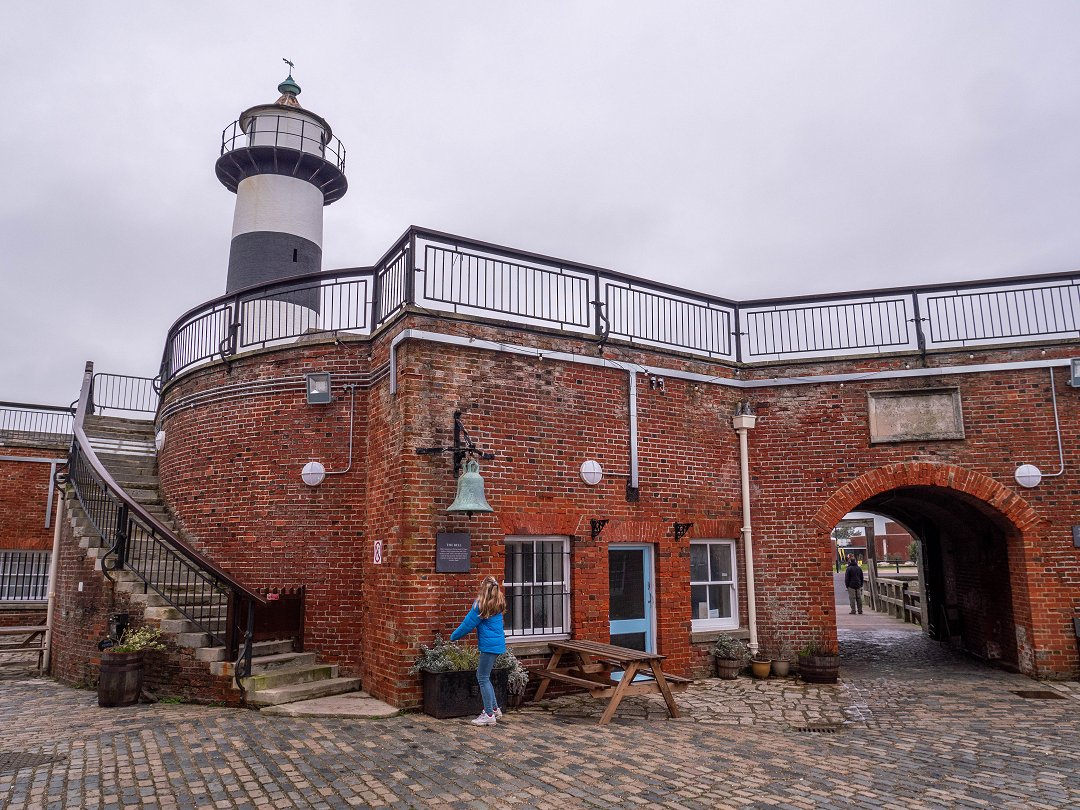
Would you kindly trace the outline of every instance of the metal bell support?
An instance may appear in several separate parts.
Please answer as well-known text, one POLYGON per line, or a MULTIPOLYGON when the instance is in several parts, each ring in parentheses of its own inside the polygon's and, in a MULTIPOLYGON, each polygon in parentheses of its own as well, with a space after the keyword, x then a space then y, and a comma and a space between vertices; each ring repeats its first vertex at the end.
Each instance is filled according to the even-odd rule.
POLYGON ((485 496, 483 479, 479 472, 479 464, 475 459, 469 458, 465 464, 465 470, 457 480, 457 493, 454 502, 447 508, 447 512, 453 514, 464 513, 469 516, 476 512, 490 513, 494 511, 487 501, 485 496))

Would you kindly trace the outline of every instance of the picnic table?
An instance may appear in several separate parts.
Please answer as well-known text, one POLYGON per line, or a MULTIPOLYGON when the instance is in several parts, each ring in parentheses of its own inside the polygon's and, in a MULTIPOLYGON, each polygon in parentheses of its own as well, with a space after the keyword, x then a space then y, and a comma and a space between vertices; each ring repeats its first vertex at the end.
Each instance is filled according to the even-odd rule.
POLYGON ((46 625, 35 625, 33 626, 20 626, 0 627, 0 654, 28 653, 36 653, 38 661, 38 672, 42 672, 45 647, 45 636, 48 629, 46 625))
POLYGON ((666 656, 587 640, 549 641, 552 654, 546 666, 529 668, 541 680, 534 699, 541 700, 550 682, 554 681, 584 688, 595 698, 609 697, 609 702, 600 719, 599 725, 607 725, 623 698, 629 695, 658 694, 663 695, 670 717, 677 718, 681 715, 671 693, 684 690, 691 680, 662 672, 661 663, 666 656))

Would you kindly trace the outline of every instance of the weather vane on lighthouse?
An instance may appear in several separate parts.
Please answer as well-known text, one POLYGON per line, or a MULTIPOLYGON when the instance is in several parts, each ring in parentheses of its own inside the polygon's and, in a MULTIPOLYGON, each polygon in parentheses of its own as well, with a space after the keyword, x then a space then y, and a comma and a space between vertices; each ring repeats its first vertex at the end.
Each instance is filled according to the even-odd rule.
POLYGON ((284 62, 289 65, 289 74, 291 77, 291 72, 294 68, 295 66, 293 62, 286 58, 282 58, 284 62))

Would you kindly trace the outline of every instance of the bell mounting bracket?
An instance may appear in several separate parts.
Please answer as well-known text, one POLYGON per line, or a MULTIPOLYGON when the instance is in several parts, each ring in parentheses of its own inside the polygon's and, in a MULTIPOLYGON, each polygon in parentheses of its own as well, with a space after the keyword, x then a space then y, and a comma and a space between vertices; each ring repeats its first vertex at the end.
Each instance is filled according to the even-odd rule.
POLYGON ((455 479, 460 475, 464 458, 470 454, 484 460, 492 460, 496 457, 494 453, 482 451, 475 444, 462 423, 460 410, 453 413, 453 425, 454 445, 447 447, 425 447, 416 449, 417 455, 435 455, 447 452, 453 453, 454 466, 453 465, 455 479))

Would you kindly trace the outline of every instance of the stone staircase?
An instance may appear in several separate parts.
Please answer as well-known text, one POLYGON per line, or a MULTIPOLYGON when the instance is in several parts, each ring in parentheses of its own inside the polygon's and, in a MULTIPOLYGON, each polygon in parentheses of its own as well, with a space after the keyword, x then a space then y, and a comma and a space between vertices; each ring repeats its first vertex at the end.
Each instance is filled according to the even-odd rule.
MULTIPOLYGON (((293 653, 293 639, 253 642, 252 674, 243 680, 247 703, 256 707, 273 706, 354 692, 361 688, 360 679, 339 677, 337 665, 319 664, 317 652, 293 653)), ((147 421, 88 415, 83 427, 97 456, 119 485, 135 501, 174 533, 178 531, 160 495, 155 452, 153 424, 147 421)), ((195 660, 205 661, 213 675, 229 679, 235 689, 234 662, 228 660, 225 646, 214 646, 211 636, 185 617, 163 596, 147 588, 142 580, 129 570, 112 572, 118 589, 129 593, 132 601, 142 605, 145 621, 154 623, 179 646, 192 648, 195 660)), ((107 549, 73 494, 68 500, 71 522, 76 538, 100 571, 107 549)), ((167 595, 181 595, 185 589, 167 584, 173 581, 169 564, 163 560, 153 560, 151 565, 155 586, 167 595)), ((224 632, 226 620, 223 609, 207 604, 197 609, 212 631, 224 632)))

